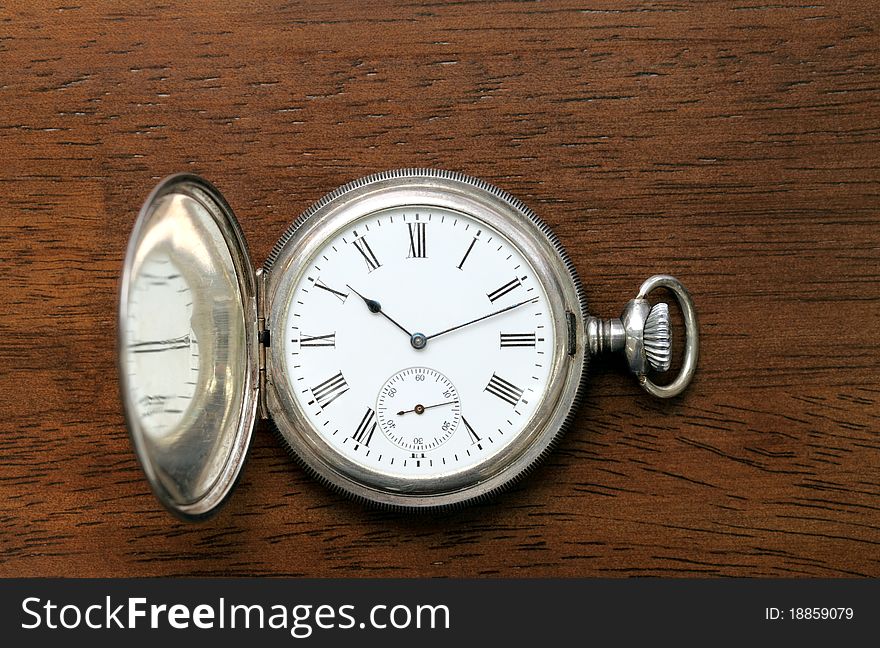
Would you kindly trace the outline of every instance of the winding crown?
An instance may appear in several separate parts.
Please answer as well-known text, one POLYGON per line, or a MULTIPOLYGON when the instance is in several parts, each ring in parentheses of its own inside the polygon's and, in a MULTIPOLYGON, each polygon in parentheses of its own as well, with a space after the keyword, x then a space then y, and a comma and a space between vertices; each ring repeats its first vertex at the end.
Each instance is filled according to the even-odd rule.
POLYGON ((606 351, 623 353, 632 373, 638 377, 639 383, 648 393, 659 398, 670 398, 678 395, 688 386, 696 370, 699 347, 699 335, 695 310, 689 292, 677 279, 669 275, 654 275, 643 283, 636 297, 627 303, 620 317, 603 320, 590 316, 585 320, 586 346, 591 356, 606 351), (672 338, 668 304, 660 302, 652 306, 646 296, 660 286, 669 289, 675 296, 681 309, 685 327, 683 363, 677 377, 667 385, 658 385, 652 381, 648 374, 650 370, 665 372, 671 368, 672 338))
POLYGON ((649 364, 655 371, 662 372, 668 371, 671 365, 672 347, 671 329, 669 319, 669 309, 666 303, 660 302, 652 307, 645 322, 643 334, 644 351, 649 364))

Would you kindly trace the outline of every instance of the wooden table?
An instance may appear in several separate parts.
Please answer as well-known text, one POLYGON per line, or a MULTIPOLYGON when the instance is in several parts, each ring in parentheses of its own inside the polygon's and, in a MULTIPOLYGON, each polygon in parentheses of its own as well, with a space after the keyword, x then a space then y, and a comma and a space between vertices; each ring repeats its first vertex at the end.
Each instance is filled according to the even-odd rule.
POLYGON ((880 397, 878 337, 880 314, 880 4, 867 2, 603 2, 580 3, 240 3, 197 3, 153 10, 138 2, 81 6, 76 2, 18 3, 0 12, 0 575, 603 576, 880 576, 880 397), (699 373, 686 395, 670 402, 653 401, 615 361, 598 362, 575 426, 546 465, 508 494, 460 513, 418 518, 370 510, 331 493, 305 476, 261 425, 237 493, 218 516, 203 524, 182 524, 163 511, 148 490, 126 435, 117 392, 115 327, 118 281, 125 245, 138 208, 157 179, 176 171, 198 172, 217 184, 235 209, 258 263, 296 215, 337 185, 378 170, 408 166, 449 167, 492 181, 523 199, 554 227, 575 260, 595 314, 614 316, 647 275, 667 271, 687 282, 697 302, 703 338, 699 373))

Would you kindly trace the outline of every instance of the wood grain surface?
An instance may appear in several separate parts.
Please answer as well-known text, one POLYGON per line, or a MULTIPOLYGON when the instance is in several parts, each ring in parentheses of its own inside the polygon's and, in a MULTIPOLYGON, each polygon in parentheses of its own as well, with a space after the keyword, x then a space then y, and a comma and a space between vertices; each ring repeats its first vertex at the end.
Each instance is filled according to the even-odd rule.
POLYGON ((88 4, 69 1, 7 3, 0 10, 0 576, 246 575, 371 576, 880 576, 880 215, 880 3, 818 0, 531 3, 191 3, 150 8, 141 2, 88 4), (118 282, 127 238, 140 204, 156 181, 171 172, 194 171, 215 182, 235 209, 258 264, 293 218, 327 191, 364 174, 409 165, 455 169, 492 181, 524 200, 554 227, 577 263, 594 314, 615 316, 648 274, 674 273, 689 286, 700 310, 702 353, 698 374, 686 395, 667 403, 648 398, 615 360, 597 363, 577 422, 550 461, 507 495, 459 513, 416 517, 369 510, 309 480, 260 425, 239 489, 219 515, 202 525, 177 522, 153 498, 132 453, 119 405, 114 348, 118 282))

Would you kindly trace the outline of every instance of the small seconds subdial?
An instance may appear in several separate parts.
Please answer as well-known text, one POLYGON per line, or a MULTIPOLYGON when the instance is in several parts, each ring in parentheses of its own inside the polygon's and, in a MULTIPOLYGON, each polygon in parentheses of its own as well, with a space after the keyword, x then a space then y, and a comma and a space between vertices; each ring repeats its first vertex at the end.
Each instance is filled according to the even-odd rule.
POLYGON ((461 407, 458 393, 452 382, 445 376, 436 370, 424 367, 415 367, 402 370, 391 377, 381 388, 377 401, 377 417, 379 426, 386 438, 399 447, 412 452, 424 452, 436 449, 451 437, 457 429, 461 420, 461 407))

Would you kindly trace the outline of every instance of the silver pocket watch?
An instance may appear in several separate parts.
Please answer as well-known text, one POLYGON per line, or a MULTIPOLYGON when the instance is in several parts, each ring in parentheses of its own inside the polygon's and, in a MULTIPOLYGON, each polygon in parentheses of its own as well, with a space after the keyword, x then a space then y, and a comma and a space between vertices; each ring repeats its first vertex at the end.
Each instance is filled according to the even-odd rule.
POLYGON ((576 413, 591 356, 604 351, 622 351, 644 390, 663 399, 681 393, 694 375, 698 352, 697 321, 689 293, 676 279, 661 274, 647 280, 619 319, 601 320, 589 315, 578 273, 556 236, 529 208, 508 193, 478 179, 446 171, 411 169, 380 173, 348 183, 322 198, 292 223, 260 269, 254 271, 239 224, 222 195, 203 178, 179 174, 163 180, 147 198, 132 231, 122 275, 119 318, 119 358, 122 401, 133 446, 156 496, 169 510, 188 520, 210 515, 227 498, 240 474, 257 416, 268 420, 285 448, 318 480, 355 498, 395 509, 444 509, 490 497, 522 477, 553 448, 576 413), (677 377, 665 387, 654 383, 649 375, 670 369, 672 341, 667 304, 650 304, 646 295, 659 286, 670 289, 680 304, 686 331, 682 366, 677 377))

